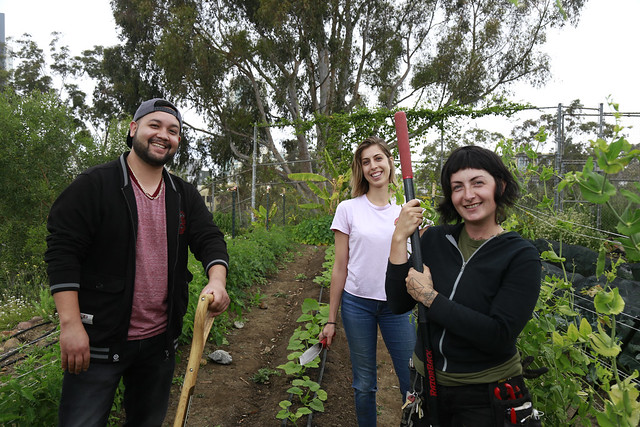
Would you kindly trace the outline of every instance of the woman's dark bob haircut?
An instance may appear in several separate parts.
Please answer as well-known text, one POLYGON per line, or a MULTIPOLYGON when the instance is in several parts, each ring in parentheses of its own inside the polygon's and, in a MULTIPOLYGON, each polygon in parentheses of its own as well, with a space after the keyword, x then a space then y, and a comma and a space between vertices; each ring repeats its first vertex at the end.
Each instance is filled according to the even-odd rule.
POLYGON ((444 195, 444 199, 439 205, 437 209, 440 214, 440 221, 444 223, 461 222, 462 218, 454 207, 451 199, 452 191, 450 178, 453 174, 463 169, 481 169, 486 171, 496 180, 496 188, 494 198, 496 205, 496 222, 500 223, 506 219, 506 208, 513 206, 519 196, 519 186, 512 174, 506 167, 499 156, 492 151, 478 146, 464 146, 453 151, 443 167, 441 175, 441 184, 444 195))

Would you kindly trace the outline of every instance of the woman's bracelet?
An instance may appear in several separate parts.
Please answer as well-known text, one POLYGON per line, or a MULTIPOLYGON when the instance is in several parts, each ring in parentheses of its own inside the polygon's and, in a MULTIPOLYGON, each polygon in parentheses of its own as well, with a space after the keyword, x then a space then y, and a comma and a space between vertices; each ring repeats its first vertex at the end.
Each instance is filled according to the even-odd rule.
POLYGON ((334 322, 326 322, 326 324, 331 324, 335 325, 338 323, 334 322))

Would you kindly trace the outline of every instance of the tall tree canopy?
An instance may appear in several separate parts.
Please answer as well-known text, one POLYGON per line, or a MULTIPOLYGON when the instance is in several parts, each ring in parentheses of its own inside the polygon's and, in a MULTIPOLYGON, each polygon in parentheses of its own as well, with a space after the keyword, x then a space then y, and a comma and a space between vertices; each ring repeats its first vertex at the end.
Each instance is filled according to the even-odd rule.
MULTIPOLYGON (((567 0, 562 3, 567 20, 558 12, 556 0, 532 0, 513 3, 507 0, 469 0, 447 1, 425 0, 164 0, 112 0, 114 15, 125 41, 124 56, 150 87, 162 87, 167 94, 192 106, 206 119, 211 135, 209 151, 218 164, 229 164, 234 158, 249 159, 254 123, 291 123, 295 128, 295 144, 288 143, 300 159, 309 159, 312 152, 322 150, 332 132, 326 121, 308 122, 315 117, 350 112, 361 106, 392 108, 409 103, 437 108, 455 103, 473 105, 491 95, 505 95, 509 83, 525 79, 535 84, 543 83, 548 74, 548 57, 540 50, 548 29, 576 22, 585 0, 567 0)), ((282 173, 292 172, 278 148, 272 127, 261 127, 259 135, 261 142, 282 165, 282 173)))

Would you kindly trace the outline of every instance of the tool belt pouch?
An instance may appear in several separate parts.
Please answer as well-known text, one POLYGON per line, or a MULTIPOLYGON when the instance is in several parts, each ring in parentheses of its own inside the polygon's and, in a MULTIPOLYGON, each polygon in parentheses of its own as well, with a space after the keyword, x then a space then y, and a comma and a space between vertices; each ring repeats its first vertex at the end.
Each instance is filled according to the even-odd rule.
POLYGON ((537 427, 542 425, 534 411, 529 392, 524 383, 522 376, 518 376, 494 383, 489 384, 489 390, 492 408, 496 426, 503 427, 518 426, 537 427))

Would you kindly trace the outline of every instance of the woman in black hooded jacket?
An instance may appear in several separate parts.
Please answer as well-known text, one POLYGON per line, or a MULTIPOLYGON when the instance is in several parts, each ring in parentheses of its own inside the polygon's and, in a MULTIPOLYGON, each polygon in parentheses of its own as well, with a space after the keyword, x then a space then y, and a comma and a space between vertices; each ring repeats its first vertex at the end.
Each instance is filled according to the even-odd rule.
MULTIPOLYGON (((387 272, 386 291, 389 304, 393 312, 405 312, 419 303, 425 306, 436 377, 438 400, 438 422, 443 426, 495 426, 504 414, 497 413, 492 403, 497 399, 509 400, 511 396, 505 384, 514 391, 513 397, 522 397, 525 393, 520 356, 516 349, 516 339, 533 313, 540 289, 541 265, 536 248, 514 232, 505 231, 500 224, 504 216, 504 209, 514 203, 518 195, 518 184, 499 157, 491 151, 477 146, 467 146, 455 150, 444 165, 441 177, 444 199, 438 208, 443 222, 457 224, 430 227, 423 234, 420 241, 425 272, 418 273, 407 259, 406 240, 422 221, 422 211, 417 200, 409 201, 403 208, 394 232, 387 272)), ((424 334, 419 330, 413 363, 419 376, 424 376, 424 334)), ((506 410, 507 421, 512 415, 506 410)))

